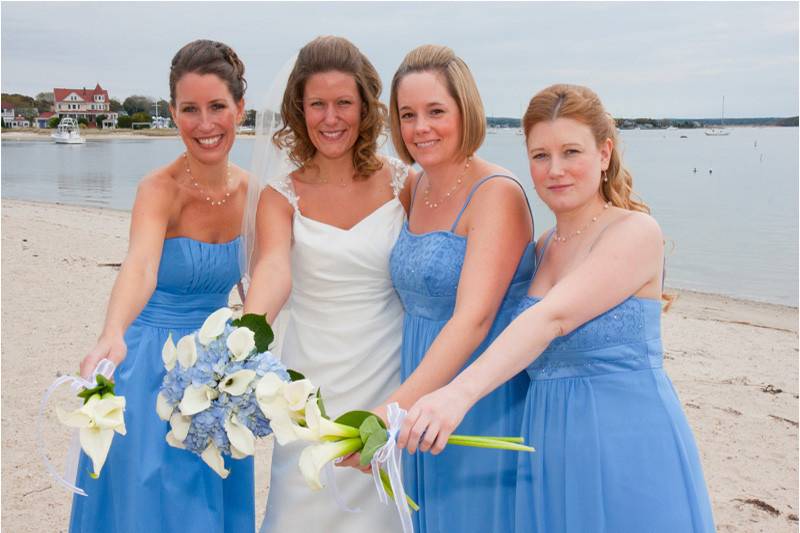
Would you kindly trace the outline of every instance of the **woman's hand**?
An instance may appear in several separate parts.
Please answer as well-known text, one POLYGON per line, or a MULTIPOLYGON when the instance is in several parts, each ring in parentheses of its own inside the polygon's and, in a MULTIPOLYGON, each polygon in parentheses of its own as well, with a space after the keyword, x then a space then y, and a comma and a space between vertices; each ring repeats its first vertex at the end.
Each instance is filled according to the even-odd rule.
POLYGON ((447 444, 447 440, 460 423, 472 404, 464 393, 460 392, 452 383, 422 397, 411 407, 406 416, 400 433, 398 437, 398 446, 406 448, 409 453, 414 453, 418 449, 422 452, 430 451, 435 455, 441 452, 447 444))
POLYGON ((80 364, 80 371, 81 377, 88 380, 100 361, 105 358, 110 360, 117 366, 123 361, 126 356, 127 350, 126 344, 122 336, 101 336, 94 348, 84 357, 80 364))

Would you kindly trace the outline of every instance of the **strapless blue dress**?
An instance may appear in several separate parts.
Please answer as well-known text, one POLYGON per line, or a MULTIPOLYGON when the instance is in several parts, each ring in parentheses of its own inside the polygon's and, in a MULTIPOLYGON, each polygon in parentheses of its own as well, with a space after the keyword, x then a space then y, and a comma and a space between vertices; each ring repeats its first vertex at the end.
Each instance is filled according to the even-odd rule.
MULTIPOLYGON (((403 457, 403 477, 407 493, 421 505, 421 511, 411 514, 416 533, 511 532, 513 527, 517 461, 516 452, 449 446, 439 455, 417 453, 403 457)), ((406 223, 391 254, 390 267, 393 282, 405 309, 401 355, 401 377, 404 381, 417 367, 440 332, 454 313, 457 288, 465 257, 467 242, 466 238, 453 233, 463 212, 477 188, 491 176, 476 183, 450 231, 438 231, 419 235, 410 232, 406 223)), ((469 435, 506 436, 519 435, 524 397, 529 380, 523 371, 477 403, 467 414, 455 433, 469 435)), ((488 335, 466 363, 472 362, 505 328, 531 280, 535 256, 532 242, 525 250, 488 335)))
MULTIPOLYGON (((516 533, 670 533, 715 532, 710 503, 695 442, 676 393, 663 368, 660 328, 661 301, 632 297, 555 341, 526 369, 531 381, 527 395, 522 430, 527 443, 537 448, 535 453, 519 455, 517 482, 516 533)), ((537 303, 538 299, 527 295, 520 303, 517 315, 537 303)))
POLYGON ((116 393, 126 397, 125 420, 128 434, 114 436, 109 455, 98 480, 90 479, 91 461, 81 452, 77 484, 87 492, 88 497, 74 495, 70 525, 70 533, 147 533, 189 531, 193 533, 252 532, 255 527, 253 457, 240 460, 225 457, 226 467, 232 470, 224 481, 194 453, 168 446, 165 439, 169 427, 155 414, 156 399, 165 371, 161 357, 162 346, 171 332, 174 341, 200 327, 210 313, 228 304, 229 292, 240 277, 238 259, 240 238, 219 245, 181 237, 165 240, 158 272, 157 286, 148 303, 126 332, 127 356, 115 372, 116 393))

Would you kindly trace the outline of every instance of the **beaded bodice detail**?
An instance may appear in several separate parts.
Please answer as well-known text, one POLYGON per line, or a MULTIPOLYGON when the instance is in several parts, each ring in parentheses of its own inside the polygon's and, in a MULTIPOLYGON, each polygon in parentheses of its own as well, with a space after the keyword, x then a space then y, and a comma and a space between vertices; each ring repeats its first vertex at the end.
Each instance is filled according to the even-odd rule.
MULTIPOLYGON (((600 367, 607 371, 661 366, 662 351, 661 347, 660 324, 661 303, 656 300, 632 297, 578 327, 566 335, 556 338, 528 368, 530 375, 547 376, 557 373, 562 374, 566 371, 579 374, 600 372, 600 367)), ((525 296, 518 304, 515 318, 541 300, 537 297, 525 296)))

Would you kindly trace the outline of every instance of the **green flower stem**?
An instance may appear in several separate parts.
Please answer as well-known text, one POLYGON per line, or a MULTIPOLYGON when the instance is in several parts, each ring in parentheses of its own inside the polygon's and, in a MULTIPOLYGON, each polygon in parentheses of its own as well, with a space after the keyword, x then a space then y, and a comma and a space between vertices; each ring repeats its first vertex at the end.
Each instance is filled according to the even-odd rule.
POLYGON ((461 435, 452 435, 452 437, 457 437, 463 439, 475 439, 482 440, 489 439, 497 441, 514 442, 512 443, 524 444, 524 437, 514 437, 492 436, 483 436, 461 435))
MULTIPOLYGON (((391 483, 388 474, 382 469, 380 469, 379 473, 382 484, 384 489, 389 497, 393 499, 394 495, 393 491, 391 487, 391 483)), ((406 494, 406 501, 411 509, 416 512, 419 511, 420 508, 418 504, 406 494)))
POLYGON ((499 440, 487 437, 482 438, 478 437, 464 437, 457 435, 452 435, 448 440, 448 444, 463 446, 482 448, 498 449, 514 451, 535 452, 535 448, 514 442, 510 442, 505 440, 499 440))

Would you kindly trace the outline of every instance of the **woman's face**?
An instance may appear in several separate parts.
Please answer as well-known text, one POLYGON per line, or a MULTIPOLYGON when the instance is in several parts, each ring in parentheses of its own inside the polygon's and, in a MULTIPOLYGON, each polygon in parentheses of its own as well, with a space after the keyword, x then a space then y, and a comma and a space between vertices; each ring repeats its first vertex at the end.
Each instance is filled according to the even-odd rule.
POLYGON ((554 213, 576 209, 592 200, 599 192, 602 171, 608 168, 611 151, 613 147, 612 141, 608 139, 598 147, 589 126, 570 118, 557 118, 556 120, 539 122, 530 129, 526 140, 531 174, 536 192, 554 213))
POLYGON ((178 80, 175 87, 175 103, 170 110, 187 150, 194 159, 207 164, 218 163, 226 159, 235 139, 236 127, 243 115, 244 101, 235 102, 225 82, 215 74, 207 74, 187 73, 178 80))
POLYGON ((309 138, 321 156, 331 159, 337 159, 344 156, 350 156, 359 134, 363 105, 355 79, 352 75, 338 71, 331 71, 315 74, 309 77, 305 84, 303 98, 303 110, 309 138))
POLYGON ((409 154, 424 168, 430 168, 440 164, 453 162, 458 158, 462 124, 461 114, 456 101, 450 95, 440 75, 432 72, 419 72, 409 74, 402 78, 397 88, 397 103, 402 137, 409 154))

